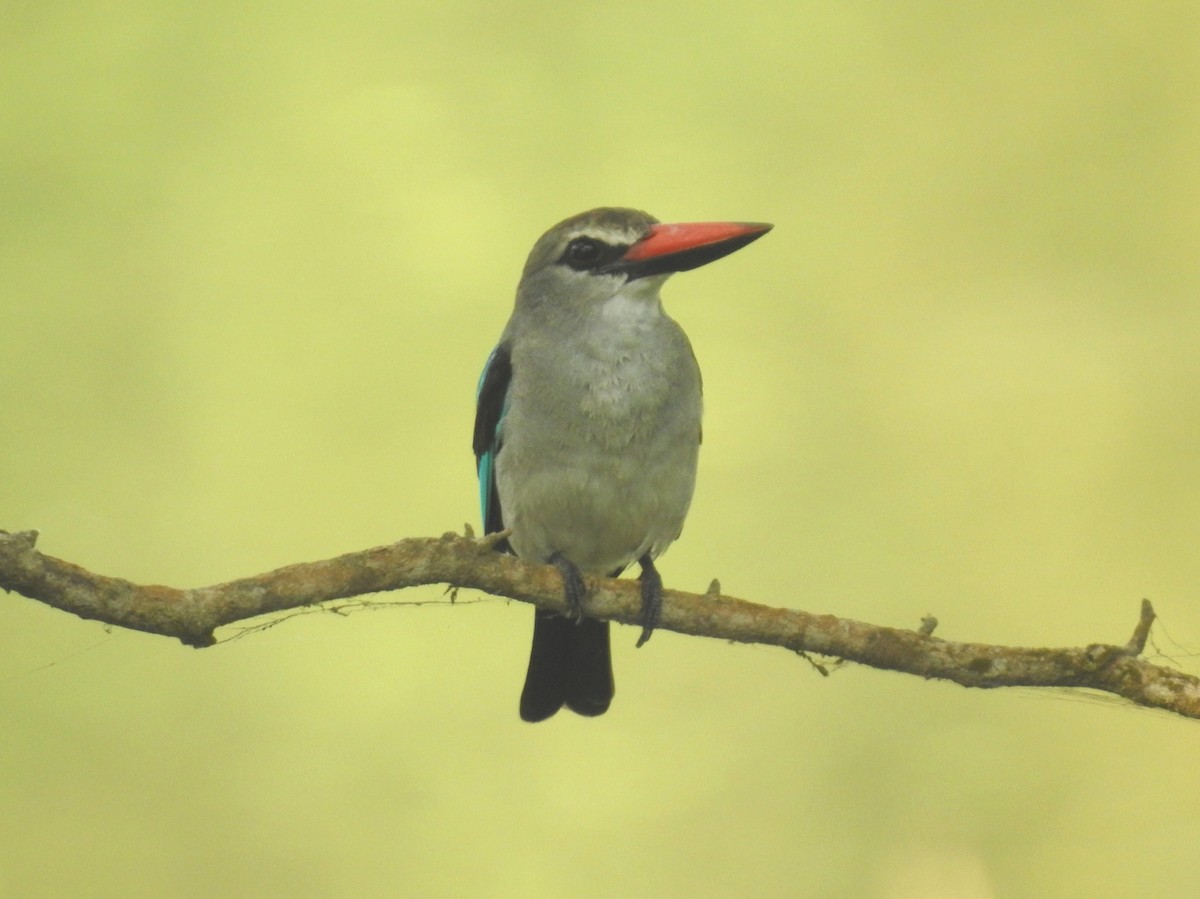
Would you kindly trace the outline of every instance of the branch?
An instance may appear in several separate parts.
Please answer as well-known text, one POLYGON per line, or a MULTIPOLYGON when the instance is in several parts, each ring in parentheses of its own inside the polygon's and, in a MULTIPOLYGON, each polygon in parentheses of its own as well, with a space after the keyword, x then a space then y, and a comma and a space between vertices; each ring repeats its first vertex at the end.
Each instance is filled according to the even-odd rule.
MULTIPOLYGON (((492 550, 503 534, 477 538, 449 533, 440 538, 413 538, 323 561, 291 565, 263 574, 208 587, 189 589, 142 585, 93 573, 35 550, 37 532, 0 533, 0 586, 87 619, 176 638, 195 648, 213 645, 215 628, 251 617, 347 597, 436 583, 478 590, 566 612, 560 574, 553 566, 532 564, 492 550)), ((891 628, 831 616, 765 606, 721 594, 716 581, 705 595, 665 590, 660 627, 680 633, 783 647, 800 654, 816 653, 879 668, 981 688, 1024 686, 1092 689, 1114 694, 1137 704, 1200 719, 1200 678, 1140 659, 1156 614, 1145 599, 1133 637, 1124 645, 1095 644, 1079 648, 1022 648, 947 641, 931 636, 937 621, 927 617, 917 631, 891 628)), ((585 610, 590 616, 639 625, 640 591, 636 582, 588 577, 585 610)))

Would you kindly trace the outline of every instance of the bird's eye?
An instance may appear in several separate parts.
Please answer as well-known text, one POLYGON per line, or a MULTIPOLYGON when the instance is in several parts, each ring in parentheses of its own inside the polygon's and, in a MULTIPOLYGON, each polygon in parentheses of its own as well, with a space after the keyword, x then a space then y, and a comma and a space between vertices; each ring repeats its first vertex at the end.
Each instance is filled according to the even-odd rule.
POLYGON ((595 239, 584 237, 577 237, 569 242, 563 256, 562 261, 572 268, 581 271, 595 267, 604 257, 605 246, 595 239))

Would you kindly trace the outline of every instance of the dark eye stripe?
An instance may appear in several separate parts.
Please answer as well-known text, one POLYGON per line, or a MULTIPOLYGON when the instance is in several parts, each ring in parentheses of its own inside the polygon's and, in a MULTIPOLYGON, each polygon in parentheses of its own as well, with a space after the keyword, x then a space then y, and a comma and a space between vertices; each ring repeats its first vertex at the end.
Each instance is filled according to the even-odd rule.
POLYGON ((628 250, 626 246, 608 244, 594 238, 581 236, 573 239, 568 243, 559 262, 577 271, 593 271, 609 264, 620 258, 628 250))

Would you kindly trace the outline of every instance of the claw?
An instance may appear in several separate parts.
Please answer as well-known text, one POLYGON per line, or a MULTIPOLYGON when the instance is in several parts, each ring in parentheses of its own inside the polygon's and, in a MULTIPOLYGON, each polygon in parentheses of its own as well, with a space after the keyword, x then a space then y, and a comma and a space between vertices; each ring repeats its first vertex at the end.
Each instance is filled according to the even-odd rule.
POLYGON ((556 551, 547 561, 557 567, 562 575, 565 597, 568 607, 568 616, 578 622, 583 619, 582 608, 583 600, 586 594, 586 587, 581 573, 578 567, 556 551))
POLYGON ((661 617, 663 590, 662 579, 657 571, 649 554, 645 554, 639 560, 642 570, 640 575, 642 607, 640 616, 643 629, 635 647, 643 646, 650 638, 661 617))

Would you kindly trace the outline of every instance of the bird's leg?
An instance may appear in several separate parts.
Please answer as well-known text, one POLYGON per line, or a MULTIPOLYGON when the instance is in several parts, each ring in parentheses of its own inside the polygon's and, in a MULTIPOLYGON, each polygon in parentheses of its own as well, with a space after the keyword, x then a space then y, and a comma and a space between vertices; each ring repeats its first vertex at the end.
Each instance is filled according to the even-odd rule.
POLYGON ((568 608, 568 616, 578 622, 582 620, 582 604, 586 589, 580 569, 572 562, 556 551, 549 557, 548 562, 558 568, 563 578, 564 593, 568 608))
POLYGON ((642 605, 640 618, 644 629, 635 646, 640 647, 649 640, 661 617, 663 590, 662 580, 648 552, 638 560, 641 567, 640 581, 642 605))

